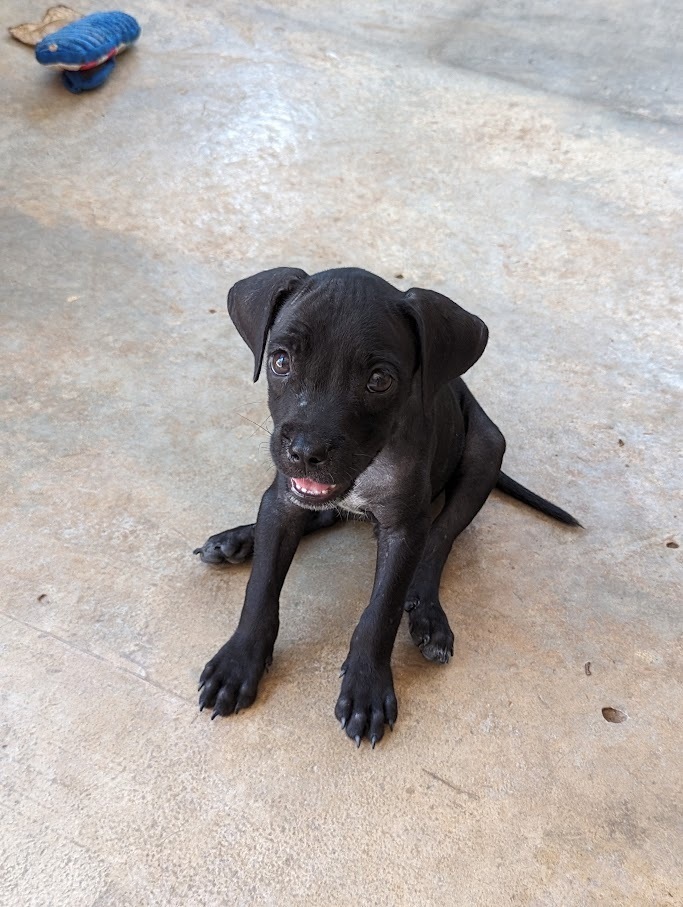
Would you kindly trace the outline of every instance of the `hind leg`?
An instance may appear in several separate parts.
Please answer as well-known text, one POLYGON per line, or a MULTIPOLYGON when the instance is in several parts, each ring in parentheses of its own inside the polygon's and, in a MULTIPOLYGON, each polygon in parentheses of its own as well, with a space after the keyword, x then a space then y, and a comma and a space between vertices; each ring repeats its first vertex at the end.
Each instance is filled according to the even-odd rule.
MULTIPOLYGON (((225 563, 239 564, 244 562, 253 556, 255 524, 246 524, 222 532, 212 536, 201 547, 194 549, 193 554, 198 554, 202 562, 212 564, 221 564, 225 563)), ((340 519, 340 514, 336 509, 319 511, 310 511, 310 515, 304 531, 304 535, 331 526, 340 519)))
POLYGON ((428 660, 446 663, 453 654, 454 637, 439 600, 441 574, 455 538, 466 528, 482 507, 497 481, 505 449, 504 436, 468 392, 463 407, 467 422, 467 433, 464 451, 455 473, 446 485, 444 507, 431 527, 422 557, 411 583, 405 604, 412 639, 428 660))

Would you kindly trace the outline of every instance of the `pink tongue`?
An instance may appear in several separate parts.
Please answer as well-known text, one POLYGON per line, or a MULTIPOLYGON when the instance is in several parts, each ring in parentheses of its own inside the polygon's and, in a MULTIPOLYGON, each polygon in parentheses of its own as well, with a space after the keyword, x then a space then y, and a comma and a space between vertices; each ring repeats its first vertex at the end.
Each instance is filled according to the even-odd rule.
POLYGON ((308 478, 297 478, 295 481, 297 487, 306 492, 321 494, 330 490, 335 486, 318 483, 308 478))

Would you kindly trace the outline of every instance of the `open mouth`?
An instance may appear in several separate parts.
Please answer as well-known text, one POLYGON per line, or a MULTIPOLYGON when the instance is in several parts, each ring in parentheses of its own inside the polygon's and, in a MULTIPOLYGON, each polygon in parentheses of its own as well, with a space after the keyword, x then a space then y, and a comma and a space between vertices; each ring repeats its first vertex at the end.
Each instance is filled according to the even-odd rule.
POLYGON ((308 478, 290 478, 290 487, 293 493, 298 497, 304 500, 315 501, 321 503, 330 499, 336 495, 339 486, 335 484, 324 484, 316 482, 308 478))

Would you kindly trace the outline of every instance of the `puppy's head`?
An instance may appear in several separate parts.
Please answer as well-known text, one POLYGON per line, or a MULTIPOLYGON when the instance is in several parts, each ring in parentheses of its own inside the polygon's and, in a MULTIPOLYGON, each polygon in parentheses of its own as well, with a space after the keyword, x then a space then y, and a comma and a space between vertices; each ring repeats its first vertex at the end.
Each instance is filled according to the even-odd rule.
POLYGON ((404 294, 380 278, 360 269, 337 269, 310 276, 298 269, 276 268, 238 282, 229 292, 228 309, 235 326, 255 356, 254 381, 258 378, 265 355, 269 389, 269 405, 274 424, 270 448, 276 466, 289 480, 291 497, 302 506, 319 509, 344 496, 390 438, 409 400, 428 411, 435 393, 447 382, 468 369, 480 356, 487 342, 486 325, 445 297, 430 291, 413 289, 404 294))

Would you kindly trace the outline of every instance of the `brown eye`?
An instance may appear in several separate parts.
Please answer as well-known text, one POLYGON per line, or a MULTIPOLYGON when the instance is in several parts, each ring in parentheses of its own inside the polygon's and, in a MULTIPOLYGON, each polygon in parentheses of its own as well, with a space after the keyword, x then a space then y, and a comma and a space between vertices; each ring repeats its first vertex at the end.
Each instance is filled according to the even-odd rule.
POLYGON ((282 350, 276 350, 270 357, 270 367, 273 373, 279 376, 285 376, 289 374, 290 370, 290 358, 288 353, 282 350))
POLYGON ((389 373, 381 370, 375 370, 372 374, 367 384, 368 391, 375 393, 384 393, 393 385, 393 379, 389 373))

